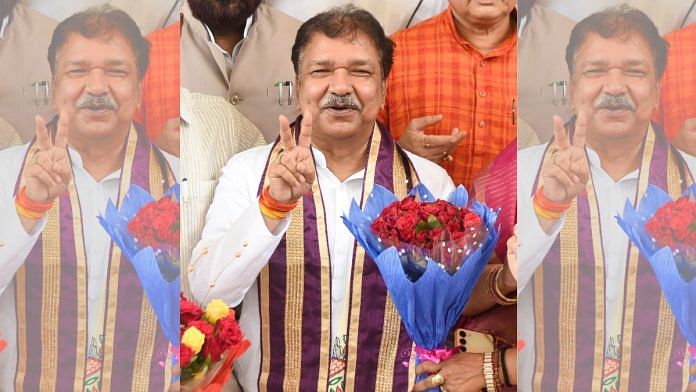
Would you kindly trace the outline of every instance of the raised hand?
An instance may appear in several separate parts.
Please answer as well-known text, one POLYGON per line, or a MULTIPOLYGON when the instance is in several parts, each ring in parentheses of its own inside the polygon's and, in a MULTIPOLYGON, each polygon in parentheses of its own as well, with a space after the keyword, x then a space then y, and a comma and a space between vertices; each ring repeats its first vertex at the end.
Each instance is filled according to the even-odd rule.
POLYGON ((280 142, 283 149, 269 165, 269 174, 270 182, 269 193, 272 198, 281 202, 290 203, 295 201, 311 190, 312 185, 316 178, 315 167, 311 152, 312 114, 308 111, 303 114, 298 144, 296 143, 286 117, 279 115, 280 131, 280 142))
POLYGON ((434 116, 426 116, 412 119, 409 123, 398 142, 403 148, 409 151, 434 162, 438 163, 450 155, 461 141, 465 138, 468 132, 462 131, 457 128, 452 129, 450 135, 426 135, 424 132, 427 127, 442 121, 443 115, 436 115, 434 116))
POLYGON ((70 161, 68 157, 67 146, 67 141, 69 126, 69 120, 66 112, 61 112, 58 123, 56 136, 53 142, 44 120, 40 115, 35 118, 37 143, 39 149, 28 161, 28 166, 24 172, 26 191, 26 195, 29 199, 41 203, 48 203, 53 201, 61 194, 66 191, 72 176, 70 161))
POLYGON ((544 196, 551 201, 563 203, 571 200, 584 191, 589 179, 589 166, 585 151, 585 142, 587 123, 585 112, 578 112, 572 145, 560 117, 554 115, 554 145, 549 148, 553 148, 552 158, 547 161, 542 168, 543 188, 544 196))

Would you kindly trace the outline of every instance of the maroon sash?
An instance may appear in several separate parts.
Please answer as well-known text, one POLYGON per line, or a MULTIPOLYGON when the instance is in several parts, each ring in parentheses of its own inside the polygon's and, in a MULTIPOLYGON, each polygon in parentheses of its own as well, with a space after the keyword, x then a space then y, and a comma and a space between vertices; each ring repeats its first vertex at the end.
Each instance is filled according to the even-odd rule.
MULTIPOLYGON (((260 391, 298 390, 303 391, 326 390, 329 376, 329 356, 331 346, 331 312, 342 312, 342 309, 331 309, 331 271, 323 206, 318 180, 312 193, 304 196, 293 213, 293 222, 299 221, 301 225, 299 232, 289 228, 259 279, 259 299, 262 329, 261 337, 262 355, 259 383, 260 391), (303 253, 293 255, 293 249, 301 249, 303 253)), ((376 265, 361 248, 356 246, 351 270, 350 289, 346 299, 350 308, 347 340, 346 391, 407 390, 409 386, 409 368, 402 364, 410 360, 412 344, 387 294, 386 287, 376 265)), ((363 189, 363 198, 370 193, 372 185, 379 184, 396 193, 406 193, 416 178, 406 154, 395 143, 387 130, 380 126, 378 132, 373 133, 363 189)), ((274 159, 280 147, 276 141, 268 162, 274 159)), ((299 118, 294 132, 299 135, 299 118)), ((265 184, 263 179, 259 188, 259 193, 265 184)))
MULTIPOLYGON (((605 269, 602 241, 612 241, 601 235, 599 209, 591 180, 586 194, 579 195, 567 212, 564 227, 533 277, 536 359, 533 383, 535 390, 552 390, 603 391, 601 384, 605 366, 619 366, 620 390, 637 391, 679 391, 684 389, 685 372, 679 365, 685 358, 686 342, 676 326, 651 267, 634 246, 629 244, 624 287, 621 358, 613 363, 605 359, 605 318, 614 316, 605 313, 605 269)), ((648 183, 677 194, 692 180, 682 157, 668 142, 661 131, 649 130, 643 148, 643 161, 639 174, 639 183, 636 201, 642 197, 648 183)), ((540 170, 533 190, 541 185, 540 170)), ((543 163, 552 156, 548 147, 543 163)), ((570 132, 574 130, 574 121, 571 121, 570 132)))
MULTIPOLYGON (((18 330, 18 363, 15 384, 18 391, 54 390, 59 391, 81 391, 85 389, 86 376, 96 363, 87 359, 88 335, 87 299, 88 281, 82 219, 97 219, 81 216, 79 191, 72 180, 69 191, 59 197, 58 201, 48 213, 46 226, 15 278, 15 288, 18 330)), ((132 265, 111 242, 110 259, 103 261, 109 264, 105 295, 103 361, 101 390, 164 390, 168 371, 163 364, 167 362, 168 342, 160 328, 132 265)), ((156 196, 163 194, 167 184, 163 176, 171 179, 167 165, 160 153, 152 146, 146 136, 132 127, 124 147, 119 200, 124 196, 130 184, 136 184, 156 196)), ((24 166, 37 147, 33 142, 25 158, 24 166)), ((22 179, 21 172, 15 189, 19 189, 22 179)))

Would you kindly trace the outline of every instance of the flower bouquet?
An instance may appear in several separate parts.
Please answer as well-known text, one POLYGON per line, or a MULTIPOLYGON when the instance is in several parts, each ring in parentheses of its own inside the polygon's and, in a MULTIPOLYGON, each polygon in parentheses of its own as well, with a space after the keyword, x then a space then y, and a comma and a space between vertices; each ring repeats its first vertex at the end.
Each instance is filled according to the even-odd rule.
POLYGON ((250 345, 249 341, 244 339, 235 318, 234 310, 229 308, 225 303, 219 300, 214 300, 209 303, 204 311, 194 303, 186 299, 182 293, 181 298, 181 323, 180 327, 181 339, 180 355, 181 373, 181 391, 219 392, 230 377, 234 361, 244 353, 250 345))
MULTIPOLYGON (((176 352, 179 345, 178 323, 179 319, 179 238, 180 226, 179 187, 176 183, 157 201, 146 191, 135 185, 131 185, 118 210, 110 199, 107 204, 104 216, 99 215, 98 220, 114 242, 128 258, 133 266, 140 282, 165 336, 176 352)), ((172 354, 172 365, 176 364, 177 356, 172 354)), ((176 375, 171 378, 174 383, 178 379, 176 375)))
POLYGON ((99 221, 115 243, 131 262, 135 270, 162 329, 169 342, 175 347, 179 346, 178 322, 179 318, 179 216, 179 191, 178 184, 170 188, 160 200, 155 201, 149 193, 135 185, 131 185, 118 210, 110 199, 107 205, 104 216, 98 216, 99 221))
MULTIPOLYGON (((499 231, 494 226, 498 214, 477 201, 469 204, 467 191, 461 186, 454 190, 447 201, 435 199, 425 186, 418 184, 404 200, 399 201, 396 196, 383 187, 376 185, 367 199, 363 210, 353 201, 348 216, 343 217, 344 223, 370 257, 377 265, 391 297, 409 335, 416 345, 416 363, 427 361, 438 362, 454 356, 454 350, 445 348, 445 342, 450 330, 455 326, 499 238, 499 231)), ((426 378, 423 374, 417 381, 426 378)))
MULTIPOLYGON (((672 200, 669 195, 657 187, 650 185, 641 200, 636 211, 627 200, 622 217, 617 215, 617 221, 629 238, 638 248, 642 254, 650 263, 662 290, 682 333, 690 346, 690 368, 696 367, 696 185, 690 187, 676 200, 672 200)), ((693 372, 688 382, 692 385, 696 384, 696 376, 693 372)))

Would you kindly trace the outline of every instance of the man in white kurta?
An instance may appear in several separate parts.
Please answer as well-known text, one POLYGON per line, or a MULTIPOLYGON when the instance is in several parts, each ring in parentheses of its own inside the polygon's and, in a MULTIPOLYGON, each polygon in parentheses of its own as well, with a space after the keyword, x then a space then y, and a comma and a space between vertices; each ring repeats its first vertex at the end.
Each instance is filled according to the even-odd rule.
MULTIPOLYGON (((102 215, 109 200, 116 201, 119 196, 123 165, 130 165, 129 158, 124 162, 125 138, 136 132, 129 119, 133 116, 140 95, 136 93, 147 65, 136 60, 136 44, 126 39, 121 31, 112 29, 107 41, 101 37, 87 38, 75 33, 68 33, 64 41, 58 40, 54 43, 62 54, 55 62, 55 74, 56 88, 54 92, 57 104, 54 110, 61 113, 57 134, 54 146, 46 147, 53 142, 41 140, 46 131, 43 119, 36 119, 36 136, 40 139, 32 146, 43 145, 34 157, 25 162, 31 143, 0 151, 0 222, 0 285, 0 339, 7 340, 7 346, 0 354, 0 391, 14 391, 18 357, 16 294, 16 276, 47 225, 47 214, 29 223, 17 213, 15 201, 15 186, 23 169, 25 179, 29 170, 40 161, 41 154, 67 154, 70 160, 67 170, 71 173, 61 186, 68 190, 71 181, 79 195, 79 201, 87 275, 87 289, 86 352, 88 358, 96 359, 102 355, 103 321, 107 281, 112 241, 97 220, 97 215, 102 215), (82 60, 79 67, 74 65, 76 58, 82 60), (113 128, 103 127, 105 123, 115 124, 113 128), (104 131, 100 139, 90 138, 104 131), (104 145, 104 139, 110 140, 111 144, 104 145), (104 78, 105 71, 113 77, 104 78), (72 72, 68 82, 66 74, 72 72), (66 69, 69 63, 74 68, 66 69)), ((41 384, 42 388, 51 388, 66 383, 64 377, 41 384)), ((177 171, 178 159, 163 152, 173 173, 177 171)), ((85 15, 110 15, 115 10, 106 8, 85 15)), ((26 281, 30 286, 42 284, 27 273, 26 281)), ((29 341, 28 346, 43 344, 38 341, 29 341)), ((69 378, 72 386, 72 375, 57 375, 69 378)), ((122 386, 121 390, 131 390, 129 386, 122 386)), ((32 314, 41 309, 29 309, 32 314)), ((139 43, 147 43, 141 36, 139 43)))
MULTIPOLYGON (((532 147, 518 152, 519 258, 520 262, 518 332, 525 345, 519 354, 520 391, 540 390, 542 376, 561 390, 603 381, 605 387, 628 389, 639 373, 650 374, 650 369, 642 369, 622 379, 630 385, 618 385, 623 375, 614 365, 621 364, 623 347, 631 345, 621 340, 627 335, 621 324, 628 309, 632 309, 635 298, 623 294, 631 279, 627 272, 629 240, 614 218, 622 213, 627 200, 633 204, 643 196, 637 192, 645 186, 653 145, 669 150, 661 131, 650 124, 650 117, 657 103, 660 76, 664 70, 666 47, 650 20, 637 10, 614 9, 579 24, 571 37, 573 56, 568 65, 572 76, 571 95, 578 116, 572 120, 575 134, 571 145, 559 117, 554 117, 555 133, 553 144, 532 147), (535 191, 541 192, 547 199, 560 204, 583 197, 589 199, 592 211, 595 199, 599 231, 602 245, 597 251, 604 260, 604 294, 581 278, 594 270, 578 258, 560 265, 580 265, 573 282, 561 282, 561 287, 574 285, 579 293, 594 291, 600 306, 604 307, 604 324, 597 326, 596 341, 586 338, 595 334, 595 329, 570 335, 578 347, 595 348, 594 380, 592 370, 576 364, 575 351, 562 338, 564 331, 574 330, 575 322, 563 323, 563 315, 555 305, 540 307, 534 301, 548 301, 543 292, 535 291, 535 282, 547 282, 539 273, 545 265, 553 261, 554 244, 560 238, 560 253, 578 251, 563 247, 566 240, 561 235, 565 225, 583 225, 574 211, 570 218, 564 212, 552 220, 539 211, 535 191), (537 331, 544 331, 545 346, 567 351, 556 358, 537 357, 537 351, 548 349, 538 343, 537 331), (549 374, 539 365, 550 361, 569 363, 569 369, 560 365, 549 374), (602 29, 607 19, 622 26, 608 34, 602 29), (541 317, 559 319, 557 326, 539 322, 541 317), (561 336, 547 332, 557 327, 561 336)), ((685 168, 684 181, 689 182, 696 169, 696 159, 682 153, 683 160, 675 159, 685 168)), ((634 347, 633 358, 653 356, 653 352, 643 352, 634 347)), ((577 230, 574 236, 578 243, 588 245, 577 238, 586 239, 590 234, 577 230)), ((556 270, 543 268, 544 277, 553 274, 556 270)), ((673 149, 669 154, 669 162, 680 153, 673 149)), ((668 382, 664 377, 654 382, 663 385, 668 382)), ((643 308, 635 312, 652 312, 656 310, 643 308)), ((560 303, 573 299, 561 296, 560 303)), ((671 354, 683 357, 678 350, 671 354)), ((668 366, 674 365, 670 357, 668 366)))
MULTIPOLYGON (((221 299, 232 306, 243 304, 240 326, 251 343, 251 348, 235 365, 235 371, 243 388, 249 391, 257 390, 261 357, 261 329, 258 277, 268 262, 291 224, 291 216, 271 220, 261 212, 258 193, 264 173, 271 176, 270 196, 286 203, 288 197, 295 200, 308 192, 314 180, 319 183, 322 198, 331 271, 330 280, 331 309, 330 322, 333 341, 341 327, 340 322, 351 278, 351 266, 354 259, 355 240, 342 222, 341 216, 347 213, 352 200, 360 201, 364 191, 367 195, 372 189, 362 189, 370 174, 366 167, 371 138, 390 138, 387 132, 378 128, 375 123, 378 111, 385 98, 384 80, 391 62, 391 53, 382 47, 376 49, 377 41, 387 42, 383 32, 380 39, 366 34, 361 25, 355 34, 329 38, 320 29, 301 36, 298 72, 300 107, 304 113, 298 147, 291 140, 287 119, 280 119, 281 144, 284 151, 269 161, 269 155, 278 148, 272 145, 252 149, 234 156, 223 169, 206 221, 201 240, 194 250, 188 271, 192 292, 198 301, 205 303, 213 299, 221 299), (287 182, 280 182, 273 174, 288 169, 301 181, 293 187, 287 182)), ((442 168, 422 158, 406 153, 419 179, 436 197, 445 198, 453 189, 453 183, 442 168)), ((338 10, 339 14, 355 11, 338 10)), ((309 346, 315 342, 304 342, 309 346)))

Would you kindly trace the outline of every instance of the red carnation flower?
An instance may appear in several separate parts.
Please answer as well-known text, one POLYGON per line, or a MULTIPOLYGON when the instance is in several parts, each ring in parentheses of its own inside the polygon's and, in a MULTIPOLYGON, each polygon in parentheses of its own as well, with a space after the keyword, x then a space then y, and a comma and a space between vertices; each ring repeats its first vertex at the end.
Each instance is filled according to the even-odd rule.
POLYGON ((217 336, 220 340, 225 346, 225 349, 237 344, 243 339, 243 335, 241 330, 238 325, 237 321, 235 320, 233 315, 229 315, 221 319, 220 319, 216 325, 217 332, 217 336))
POLYGON ((203 314, 203 310, 199 306, 193 302, 187 300, 182 294, 180 298, 180 325, 188 326, 191 322, 196 320, 200 320, 203 314))
POLYGON ((213 334, 214 330, 214 328, 211 324, 204 320, 194 320, 194 321, 189 322, 188 327, 195 327, 206 336, 206 341, 207 342, 209 337, 213 334))
POLYGON ((181 345, 180 348, 180 367, 182 368, 187 367, 194 355, 193 351, 185 345, 181 345))

